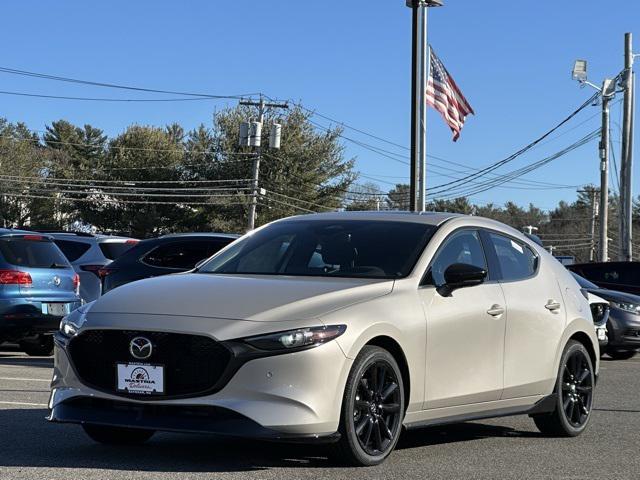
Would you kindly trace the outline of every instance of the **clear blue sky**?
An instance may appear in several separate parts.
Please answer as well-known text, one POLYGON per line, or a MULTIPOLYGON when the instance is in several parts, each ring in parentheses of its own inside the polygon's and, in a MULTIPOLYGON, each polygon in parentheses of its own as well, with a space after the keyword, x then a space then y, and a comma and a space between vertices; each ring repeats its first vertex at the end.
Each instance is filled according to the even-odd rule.
MULTIPOLYGON (((1 66, 93 80, 160 88, 224 94, 264 92, 273 97, 297 99, 319 112, 403 145, 409 144, 410 12, 402 0, 295 2, 291 0, 237 2, 231 0, 172 2, 163 0, 91 2, 81 1, 48 2, 25 0, 3 4, 1 66)), ((435 110, 429 111, 429 151, 434 155, 479 168, 507 156, 548 129, 592 94, 569 79, 574 58, 588 58, 592 81, 615 75, 623 66, 623 32, 636 30, 636 48, 640 53, 640 3, 627 0, 595 1, 496 1, 448 0, 444 8, 430 10, 429 35, 432 44, 478 114, 469 118, 457 144, 435 110)), ((0 115, 42 131, 52 120, 63 118, 78 124, 91 123, 113 136, 132 123, 160 125, 178 121, 188 129, 202 122, 210 125, 212 110, 234 104, 226 101, 158 104, 112 104, 33 99, 0 95, 0 115)), ((532 174, 526 179, 572 185, 598 181, 597 144, 592 143, 532 174)), ((139 97, 143 95, 0 74, 0 90, 62 95, 139 97)), ((473 201, 502 203, 509 199, 551 209, 559 199, 573 200, 574 190, 531 190, 499 188, 474 196, 473 201)), ((501 173, 535 161, 568 145, 599 125, 598 108, 592 106, 563 131, 593 116, 587 123, 520 158, 501 173)), ((406 181, 408 167, 346 142, 348 156, 357 156, 357 167, 364 173, 383 177, 388 181, 406 181)), ((346 130, 348 136, 406 156, 408 152, 346 130)), ((436 185, 450 180, 431 170, 428 184, 436 185)), ((612 111, 613 122, 619 121, 619 104, 612 111)), ((613 124, 613 139, 619 142, 619 129, 613 124)), ((431 165, 437 169, 448 166, 439 161, 431 165)), ((635 174, 634 191, 640 185, 635 174)), ((614 152, 619 159, 619 143, 614 152)))

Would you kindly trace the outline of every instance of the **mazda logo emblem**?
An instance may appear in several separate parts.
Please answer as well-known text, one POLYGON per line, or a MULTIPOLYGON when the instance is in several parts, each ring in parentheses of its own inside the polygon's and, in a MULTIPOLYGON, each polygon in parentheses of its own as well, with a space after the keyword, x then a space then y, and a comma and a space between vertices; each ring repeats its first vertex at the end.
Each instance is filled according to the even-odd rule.
POLYGON ((135 337, 130 341, 129 350, 133 357, 139 360, 144 360, 150 358, 152 354, 153 348, 152 342, 148 339, 144 337, 135 337))
POLYGON ((54 276, 52 281, 54 286, 58 287, 61 283, 61 281, 60 277, 56 276, 54 276))

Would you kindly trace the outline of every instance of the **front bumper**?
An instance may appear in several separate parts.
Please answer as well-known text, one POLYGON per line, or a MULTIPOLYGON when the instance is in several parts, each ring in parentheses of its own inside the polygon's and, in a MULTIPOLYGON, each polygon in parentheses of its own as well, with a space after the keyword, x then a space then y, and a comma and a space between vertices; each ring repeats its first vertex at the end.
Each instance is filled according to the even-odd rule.
POLYGON ((222 389, 210 395, 169 400, 156 398, 150 401, 127 398, 88 387, 81 381, 68 357, 64 342, 56 336, 52 390, 49 402, 51 412, 49 420, 53 422, 98 424, 158 430, 209 433, 237 436, 285 440, 336 440, 343 392, 352 361, 346 357, 335 341, 308 350, 251 360, 241 366, 222 389))
POLYGON ((188 433, 212 434, 233 437, 283 441, 331 443, 340 439, 339 433, 317 435, 319 434, 285 433, 264 427, 247 417, 225 408, 207 406, 141 405, 128 402, 104 400, 90 397, 78 397, 59 404, 51 410, 48 420, 58 423, 89 424, 188 433))
POLYGON ((640 316, 617 309, 612 309, 609 318, 607 326, 609 340, 608 347, 624 349, 640 349, 640 316))

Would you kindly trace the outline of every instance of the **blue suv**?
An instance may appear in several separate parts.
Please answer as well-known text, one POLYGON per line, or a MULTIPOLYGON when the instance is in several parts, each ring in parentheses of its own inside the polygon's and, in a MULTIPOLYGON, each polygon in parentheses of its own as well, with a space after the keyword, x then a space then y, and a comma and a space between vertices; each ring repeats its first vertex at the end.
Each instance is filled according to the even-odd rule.
POLYGON ((53 348, 52 333, 57 331, 61 318, 80 306, 79 288, 80 282, 79 277, 66 258, 55 244, 51 237, 31 232, 0 228, 0 344, 4 341, 18 342, 22 350, 29 355, 51 355, 53 348))

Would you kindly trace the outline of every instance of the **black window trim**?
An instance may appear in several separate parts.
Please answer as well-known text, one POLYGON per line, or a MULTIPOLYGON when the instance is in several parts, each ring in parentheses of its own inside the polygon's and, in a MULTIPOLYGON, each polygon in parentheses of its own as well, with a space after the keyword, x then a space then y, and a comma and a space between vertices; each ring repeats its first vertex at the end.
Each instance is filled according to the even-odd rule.
POLYGON ((494 268, 497 273, 497 281, 500 283, 509 283, 523 281, 537 277, 540 271, 541 258, 537 251, 526 242, 509 234, 499 230, 484 227, 480 227, 481 233, 481 238, 484 245, 485 251, 489 251, 490 262, 492 263, 494 268), (505 280, 500 265, 496 252, 491 243, 490 232, 507 238, 521 245, 532 253, 536 259, 536 268, 533 274, 513 280, 505 280))
POLYGON ((422 275, 417 289, 430 288, 437 288, 437 286, 428 282, 428 277, 433 263, 451 237, 461 231, 468 230, 477 231, 481 247, 485 258, 485 262, 487 266, 487 280, 482 284, 493 284, 498 282, 498 278, 495 278, 492 272, 493 270, 487 254, 486 247, 482 239, 482 227, 476 226, 462 226, 455 229, 447 235, 443 241, 441 242, 422 275))

